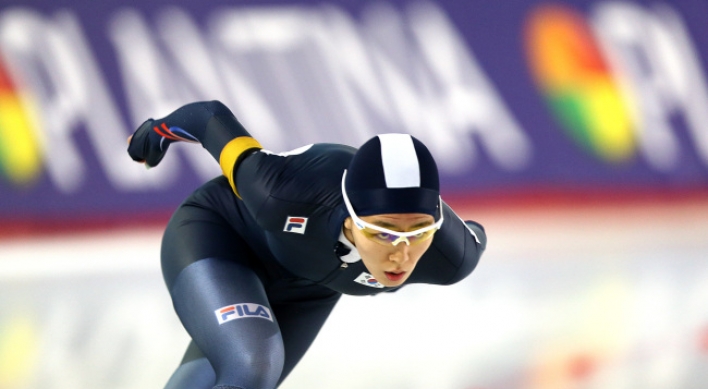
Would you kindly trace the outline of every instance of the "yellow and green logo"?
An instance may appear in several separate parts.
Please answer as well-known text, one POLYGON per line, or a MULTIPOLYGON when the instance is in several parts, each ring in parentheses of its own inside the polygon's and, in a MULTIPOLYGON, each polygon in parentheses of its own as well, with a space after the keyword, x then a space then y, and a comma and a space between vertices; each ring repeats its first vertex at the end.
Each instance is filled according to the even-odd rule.
POLYGON ((0 388, 10 388, 25 387, 30 382, 34 372, 37 367, 39 354, 38 349, 39 343, 37 327, 28 316, 10 313, 9 320, 0 321, 0 388))
POLYGON ((41 171, 41 164, 42 156, 40 146, 37 139, 37 127, 34 123, 29 101, 13 81, 0 56, 0 174, 12 183, 20 186, 28 184, 37 178, 41 171))
POLYGON ((569 7, 560 5, 542 5, 531 12, 525 26, 525 46, 531 72, 556 119, 575 141, 594 155, 611 162, 622 162, 633 156, 636 148, 634 127, 628 102, 621 92, 619 82, 613 74, 592 30, 581 13, 569 7))

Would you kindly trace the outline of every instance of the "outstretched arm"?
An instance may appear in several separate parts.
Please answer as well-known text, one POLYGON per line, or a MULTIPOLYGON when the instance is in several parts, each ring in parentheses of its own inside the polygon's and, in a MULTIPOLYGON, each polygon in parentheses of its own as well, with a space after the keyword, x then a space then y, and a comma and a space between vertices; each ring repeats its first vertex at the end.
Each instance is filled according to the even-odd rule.
POLYGON ((129 139, 128 153, 134 161, 145 163, 149 167, 157 166, 164 156, 170 144, 176 141, 199 143, 219 162, 224 174, 229 180, 234 192, 238 195, 234 184, 233 175, 235 168, 245 156, 262 147, 238 121, 231 111, 219 101, 191 103, 181 107, 162 119, 149 119, 141 125, 129 139))

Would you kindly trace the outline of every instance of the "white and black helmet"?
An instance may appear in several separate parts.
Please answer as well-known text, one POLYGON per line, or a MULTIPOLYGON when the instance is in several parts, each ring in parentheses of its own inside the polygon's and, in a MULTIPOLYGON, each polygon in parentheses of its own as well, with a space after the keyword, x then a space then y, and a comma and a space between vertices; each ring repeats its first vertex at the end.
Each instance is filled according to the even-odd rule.
POLYGON ((416 138, 407 134, 382 134, 371 139, 362 145, 353 157, 345 174, 343 187, 357 215, 362 216, 391 213, 420 213, 429 214, 437 219, 439 215, 439 178, 437 166, 428 148, 416 138))

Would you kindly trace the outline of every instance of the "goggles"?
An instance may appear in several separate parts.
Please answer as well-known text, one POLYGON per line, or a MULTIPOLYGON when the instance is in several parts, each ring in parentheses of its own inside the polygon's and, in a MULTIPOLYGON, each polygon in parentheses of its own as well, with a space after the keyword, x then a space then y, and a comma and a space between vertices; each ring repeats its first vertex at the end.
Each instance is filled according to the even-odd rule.
POLYGON ((345 169, 342 180, 342 193, 345 205, 351 218, 359 230, 369 239, 375 242, 385 245, 391 244, 395 246, 404 241, 408 246, 418 244, 432 238, 436 231, 441 227, 443 222, 442 201, 440 196, 439 201, 440 219, 433 224, 416 230, 403 232, 390 230, 367 222, 359 218, 356 214, 348 198, 345 187, 346 170, 345 169))

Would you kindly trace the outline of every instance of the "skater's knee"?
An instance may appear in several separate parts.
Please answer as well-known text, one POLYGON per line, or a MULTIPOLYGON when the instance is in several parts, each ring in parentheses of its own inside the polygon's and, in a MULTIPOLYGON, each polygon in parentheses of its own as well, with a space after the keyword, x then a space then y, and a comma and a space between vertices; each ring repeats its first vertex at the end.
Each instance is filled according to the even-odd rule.
POLYGON ((232 352, 230 360, 221 364, 217 369, 217 388, 271 388, 275 389, 283 370, 284 360, 285 357, 282 339, 279 334, 268 340, 267 345, 261 345, 261 347, 251 347, 232 352))

